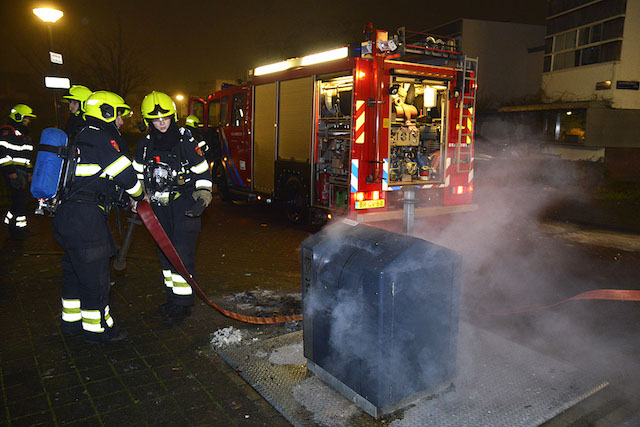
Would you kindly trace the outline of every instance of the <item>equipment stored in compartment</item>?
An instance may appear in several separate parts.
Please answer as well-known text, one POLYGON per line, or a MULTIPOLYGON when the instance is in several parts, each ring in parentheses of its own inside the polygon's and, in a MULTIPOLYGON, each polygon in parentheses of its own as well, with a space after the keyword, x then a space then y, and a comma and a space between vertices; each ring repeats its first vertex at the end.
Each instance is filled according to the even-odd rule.
POLYGON ((472 210, 474 133, 477 60, 460 54, 455 39, 408 31, 401 28, 393 35, 368 25, 363 43, 289 59, 250 70, 250 80, 240 85, 225 87, 204 99, 191 97, 189 114, 200 114, 207 129, 220 135, 220 158, 214 160, 217 185, 226 195, 244 196, 249 200, 281 201, 288 219, 301 222, 308 218, 328 218, 334 215, 349 216, 368 222, 397 218, 402 214, 401 194, 404 186, 416 187, 416 203, 421 204, 420 215, 472 210))

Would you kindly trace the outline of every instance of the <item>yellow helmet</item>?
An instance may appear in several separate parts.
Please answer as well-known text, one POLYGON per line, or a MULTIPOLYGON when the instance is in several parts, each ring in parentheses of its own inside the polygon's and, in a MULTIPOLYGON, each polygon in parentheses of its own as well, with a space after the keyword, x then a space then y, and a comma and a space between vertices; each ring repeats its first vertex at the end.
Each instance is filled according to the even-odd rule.
POLYGON ((114 122, 119 112, 124 116, 131 113, 131 108, 126 104, 124 99, 115 93, 107 91, 96 91, 89 96, 85 102, 85 112, 84 116, 91 116, 108 123, 114 122))
POLYGON ((17 104, 11 109, 9 117, 13 120, 18 123, 22 122, 25 117, 36 118, 37 116, 33 113, 33 109, 27 105, 23 104, 17 104))
POLYGON ((161 92, 154 91, 145 96, 143 100, 142 99, 141 110, 143 118, 148 122, 155 119, 173 116, 174 120, 177 121, 176 106, 171 97, 166 94, 161 92))
POLYGON ((69 94, 64 96, 63 95, 63 99, 79 101, 81 105, 81 109, 85 110, 84 109, 84 103, 87 99, 92 93, 90 89, 85 86, 81 85, 73 85, 69 90, 69 94))
POLYGON ((186 119, 185 121, 185 125, 190 127, 197 128, 201 125, 201 121, 200 120, 197 116, 193 115, 189 115, 186 119))

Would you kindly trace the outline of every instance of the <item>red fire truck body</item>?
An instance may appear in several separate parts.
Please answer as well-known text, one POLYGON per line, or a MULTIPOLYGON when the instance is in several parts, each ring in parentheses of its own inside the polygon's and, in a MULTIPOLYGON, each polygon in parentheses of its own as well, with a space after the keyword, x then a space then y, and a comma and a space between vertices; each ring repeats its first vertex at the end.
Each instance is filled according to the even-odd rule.
POLYGON ((206 99, 190 98, 190 113, 202 116, 206 128, 218 136, 219 154, 214 173, 219 188, 226 194, 232 192, 259 199, 283 201, 290 220, 303 220, 308 213, 348 215, 364 222, 401 218, 403 189, 414 188, 417 201, 416 216, 472 210, 474 128, 477 60, 465 57, 458 52, 454 40, 401 30, 390 40, 385 31, 371 30, 369 40, 360 46, 351 46, 259 67, 254 70, 249 83, 223 88, 206 99))

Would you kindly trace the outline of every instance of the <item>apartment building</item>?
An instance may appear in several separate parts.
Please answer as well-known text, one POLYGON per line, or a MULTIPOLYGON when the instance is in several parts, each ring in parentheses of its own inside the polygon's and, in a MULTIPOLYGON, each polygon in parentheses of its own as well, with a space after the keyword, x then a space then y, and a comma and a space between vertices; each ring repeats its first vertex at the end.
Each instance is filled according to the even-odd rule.
POLYGON ((610 173, 615 177, 623 179, 640 179, 640 42, 640 0, 550 0, 546 28, 544 59, 541 81, 542 103, 500 108, 509 122, 516 117, 528 123, 536 123, 544 152, 566 159, 604 161, 610 173))

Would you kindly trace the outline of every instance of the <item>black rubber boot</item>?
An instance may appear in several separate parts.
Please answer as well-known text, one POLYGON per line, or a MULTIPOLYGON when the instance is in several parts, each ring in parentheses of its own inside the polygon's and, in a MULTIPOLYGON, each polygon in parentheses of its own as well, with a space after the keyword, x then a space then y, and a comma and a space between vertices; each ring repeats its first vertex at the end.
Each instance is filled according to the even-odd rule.
POLYGON ((81 321, 73 322, 69 322, 63 321, 60 326, 63 336, 67 337, 71 337, 80 335, 83 331, 81 321))
POLYGON ((166 303, 161 305, 157 307, 157 312, 163 316, 166 317, 170 314, 171 311, 174 306, 172 303, 168 302, 166 303))
POLYGON ((34 234, 33 232, 26 228, 19 228, 17 227, 13 228, 14 227, 10 228, 10 232, 11 238, 12 238, 16 240, 24 240, 28 238, 33 236, 34 234))
POLYGON ((170 310, 167 316, 164 320, 165 325, 171 327, 179 325, 189 316, 191 315, 191 306, 173 305, 170 310))
POLYGON ((106 329, 103 333, 89 333, 84 336, 85 340, 89 342, 96 343, 105 343, 119 341, 125 339, 128 335, 126 331, 117 327, 116 327, 106 329))

